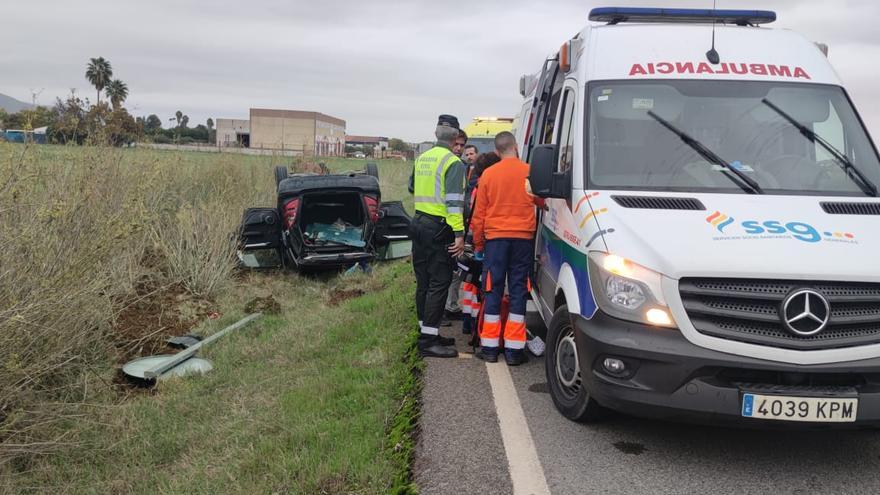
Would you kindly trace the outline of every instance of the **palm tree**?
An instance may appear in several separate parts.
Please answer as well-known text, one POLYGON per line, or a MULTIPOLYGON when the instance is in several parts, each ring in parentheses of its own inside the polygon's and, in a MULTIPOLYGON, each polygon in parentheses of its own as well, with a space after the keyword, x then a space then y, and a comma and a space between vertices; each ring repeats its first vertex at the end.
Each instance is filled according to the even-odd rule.
POLYGON ((208 143, 213 143, 214 141, 213 135, 214 123, 213 119, 209 117, 206 122, 206 126, 208 130, 208 143))
POLYGON ((128 95, 128 89, 125 83, 118 79, 114 79, 108 83, 105 89, 106 95, 110 100, 115 111, 124 102, 128 95))
POLYGON ((110 62, 102 57, 91 58, 86 71, 85 75, 87 79, 97 90, 97 102, 100 103, 100 95, 105 86, 110 82, 112 75, 112 68, 110 62))
POLYGON ((188 121, 188 117, 183 114, 181 110, 177 110, 174 117, 168 120, 176 120, 177 124, 175 128, 175 143, 179 142, 182 127, 184 126, 186 121, 188 121))

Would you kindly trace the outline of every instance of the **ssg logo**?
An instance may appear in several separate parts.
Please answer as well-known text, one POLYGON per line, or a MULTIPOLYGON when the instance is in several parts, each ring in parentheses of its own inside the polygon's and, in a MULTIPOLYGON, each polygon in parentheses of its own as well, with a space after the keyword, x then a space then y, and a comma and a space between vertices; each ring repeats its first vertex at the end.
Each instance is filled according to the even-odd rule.
POLYGON ((748 220, 740 222, 738 226, 742 231, 741 236, 732 232, 724 233, 725 228, 735 223, 735 219, 717 210, 705 220, 725 236, 715 238, 715 240, 760 239, 785 238, 792 238, 803 242, 814 243, 822 241, 856 243, 855 235, 851 233, 838 231, 820 231, 808 223, 800 222, 784 222, 773 220, 762 221, 748 220))
POLYGON ((728 216, 718 211, 709 216, 706 220, 715 227, 718 231, 723 233, 724 229, 725 228, 734 222, 734 218, 728 216))

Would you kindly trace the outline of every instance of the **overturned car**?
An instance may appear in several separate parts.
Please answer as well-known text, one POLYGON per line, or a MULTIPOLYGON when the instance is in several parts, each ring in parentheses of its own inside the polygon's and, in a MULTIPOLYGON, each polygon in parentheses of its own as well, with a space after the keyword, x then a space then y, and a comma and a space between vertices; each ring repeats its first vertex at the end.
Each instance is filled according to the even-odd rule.
POLYGON ((244 213, 240 229, 238 256, 242 266, 253 268, 290 267, 301 270, 338 269, 379 259, 389 259, 408 255, 410 250, 408 231, 410 219, 399 201, 382 203, 376 164, 368 163, 365 171, 329 175, 323 166, 317 172, 289 175, 286 166, 275 167, 277 206, 273 208, 249 208, 244 213))

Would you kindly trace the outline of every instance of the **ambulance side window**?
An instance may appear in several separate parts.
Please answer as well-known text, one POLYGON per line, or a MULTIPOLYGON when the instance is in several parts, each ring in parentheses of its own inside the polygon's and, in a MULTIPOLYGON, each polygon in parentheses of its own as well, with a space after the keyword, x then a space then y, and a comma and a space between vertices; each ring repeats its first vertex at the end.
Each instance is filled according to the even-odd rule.
POLYGON ((566 89, 563 99, 563 109, 560 118, 562 124, 559 130, 559 135, 557 141, 559 148, 559 155, 558 172, 564 172, 571 169, 573 161, 574 137, 574 119, 576 96, 574 90, 566 89))
POLYGON ((546 109, 546 115, 542 134, 540 144, 551 144, 557 127, 555 120, 557 116, 559 105, 561 99, 562 91, 563 78, 557 76, 552 89, 551 97, 546 109))

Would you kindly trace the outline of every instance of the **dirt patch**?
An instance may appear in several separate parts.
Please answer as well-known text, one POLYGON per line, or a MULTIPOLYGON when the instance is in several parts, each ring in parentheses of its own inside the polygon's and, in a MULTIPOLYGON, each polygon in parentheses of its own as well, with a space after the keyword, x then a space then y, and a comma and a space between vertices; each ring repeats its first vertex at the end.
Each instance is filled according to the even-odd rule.
POLYGON ((136 358, 162 354, 173 354, 180 351, 169 346, 167 341, 170 337, 185 335, 206 319, 219 317, 213 302, 192 296, 180 285, 165 287, 157 287, 154 282, 144 279, 137 287, 138 295, 124 305, 117 317, 112 333, 113 342, 117 352, 118 368, 113 380, 113 384, 118 392, 127 397, 131 397, 144 394, 155 394, 154 382, 133 380, 126 376, 121 369, 122 365, 136 358))
POLYGON ((265 297, 258 297, 251 300, 245 305, 244 310, 247 313, 253 313, 260 312, 266 314, 277 314, 281 312, 280 304, 271 296, 267 296, 265 297))
POLYGON ((213 302, 190 296, 180 285, 162 288, 149 287, 147 291, 148 283, 138 289, 139 295, 125 304, 117 317, 112 334, 120 365, 138 357, 174 352, 165 341, 172 336, 184 335, 214 312, 213 302))
POLYGON ((327 303, 332 306, 336 306, 347 300, 362 296, 366 293, 361 289, 341 289, 335 288, 330 291, 327 303))

